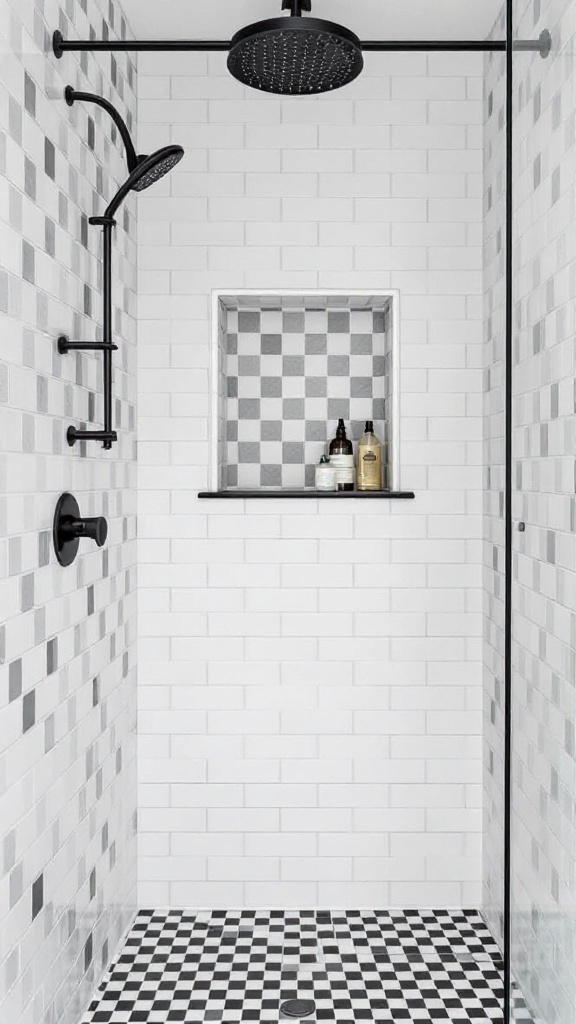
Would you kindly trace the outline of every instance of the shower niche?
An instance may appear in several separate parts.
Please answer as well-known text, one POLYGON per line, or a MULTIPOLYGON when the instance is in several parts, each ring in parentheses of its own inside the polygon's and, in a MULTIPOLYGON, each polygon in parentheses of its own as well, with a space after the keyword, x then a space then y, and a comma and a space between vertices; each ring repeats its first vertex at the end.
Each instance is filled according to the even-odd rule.
POLYGON ((398 298, 397 292, 240 292, 234 293, 213 293, 212 340, 211 491, 203 496, 231 496, 248 492, 252 495, 315 496, 315 468, 334 434, 338 419, 343 418, 355 447, 370 419, 387 452, 389 490, 371 496, 399 494, 399 411, 398 298))

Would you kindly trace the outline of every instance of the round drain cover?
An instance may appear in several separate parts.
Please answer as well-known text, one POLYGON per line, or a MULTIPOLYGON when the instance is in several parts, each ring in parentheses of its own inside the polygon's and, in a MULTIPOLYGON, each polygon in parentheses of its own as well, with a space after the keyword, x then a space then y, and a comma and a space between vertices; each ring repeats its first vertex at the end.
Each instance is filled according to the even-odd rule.
POLYGON ((289 1017, 296 1018, 303 1018, 312 1015, 315 1009, 315 1004, 313 1000, 299 999, 291 999, 281 1004, 280 1009, 283 1014, 289 1017))

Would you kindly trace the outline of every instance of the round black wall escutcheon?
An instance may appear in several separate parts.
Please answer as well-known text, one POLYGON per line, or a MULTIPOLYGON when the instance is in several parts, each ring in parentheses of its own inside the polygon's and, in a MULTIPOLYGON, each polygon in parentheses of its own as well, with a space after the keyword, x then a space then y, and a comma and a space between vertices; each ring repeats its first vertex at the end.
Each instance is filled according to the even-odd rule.
POLYGON ((102 517, 86 518, 81 518, 78 504, 74 496, 67 492, 59 498, 55 512, 53 526, 53 541, 57 559, 62 566, 70 566, 76 558, 80 538, 89 538, 95 540, 98 547, 102 547, 106 541, 108 529, 106 519, 102 517))

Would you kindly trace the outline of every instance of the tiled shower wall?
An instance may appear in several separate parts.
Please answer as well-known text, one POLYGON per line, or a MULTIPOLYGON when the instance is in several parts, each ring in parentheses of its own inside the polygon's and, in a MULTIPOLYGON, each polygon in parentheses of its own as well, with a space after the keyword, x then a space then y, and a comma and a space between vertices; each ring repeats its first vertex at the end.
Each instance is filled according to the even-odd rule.
POLYGON ((553 46, 549 59, 518 52, 515 58, 515 116, 514 423, 514 518, 525 523, 525 532, 514 531, 513 636, 513 807, 512 878, 513 918, 512 968, 534 1017, 548 1024, 563 1024, 576 1018, 576 834, 575 819, 576 763, 575 719, 576 715, 576 550, 575 377, 576 373, 574 284, 576 277, 576 131, 576 8, 573 0, 530 3, 514 2, 516 36, 522 38, 537 37, 543 28, 551 30, 553 46))
POLYGON ((1 625, 0 630, 0 1020, 23 1024, 75 1024, 132 917, 135 904, 135 398, 135 223, 133 202, 119 218, 115 248, 115 321, 119 351, 115 356, 115 407, 120 443, 110 454, 93 445, 69 449, 65 436, 67 426, 101 422, 101 359, 93 354, 59 356, 55 344, 59 332, 78 340, 93 340, 101 322, 100 231, 87 225, 87 217, 101 211, 126 172, 123 155, 106 117, 80 106, 71 111, 62 98, 66 83, 104 94, 132 116, 135 112, 135 72, 129 57, 66 57, 58 63, 49 51, 53 29, 78 36, 128 31, 117 3, 0 0, 0 183, 2 235, 0 278, 2 345, 0 368, 0 521, 1 625), (51 534, 54 506, 64 489, 76 493, 83 515, 107 515, 110 535, 103 551, 83 542, 77 563, 65 570, 56 563, 51 534))
POLYGON ((482 60, 472 55, 368 55, 366 75, 336 96, 282 100, 245 91, 227 75, 223 55, 154 55, 139 62, 141 148, 175 140, 186 146, 186 158, 154 194, 139 200, 139 804, 139 897, 144 906, 474 905, 480 901, 481 839, 482 187, 482 60), (416 491, 415 501, 199 501, 208 484, 210 291, 286 290, 400 290, 402 486, 416 491))
POLYGON ((257 299, 220 299, 224 308, 220 311, 219 346, 224 348, 225 414, 223 421, 226 455, 218 476, 226 487, 315 487, 315 471, 321 456, 326 455, 340 418, 344 419, 348 438, 353 442, 355 452, 367 420, 373 420, 376 433, 384 447, 384 487, 388 486, 387 457, 389 436, 388 417, 392 416, 391 394, 392 352, 392 299, 311 296, 257 299))

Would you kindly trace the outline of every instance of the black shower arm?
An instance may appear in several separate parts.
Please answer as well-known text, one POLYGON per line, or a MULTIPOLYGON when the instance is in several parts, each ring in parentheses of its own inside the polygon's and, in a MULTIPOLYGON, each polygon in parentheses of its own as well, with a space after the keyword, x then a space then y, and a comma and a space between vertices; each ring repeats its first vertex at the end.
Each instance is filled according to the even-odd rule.
POLYGON ((138 157, 135 150, 129 130, 124 120, 116 109, 109 101, 98 95, 85 92, 77 91, 71 86, 67 86, 65 90, 65 95, 66 103, 71 106, 77 101, 90 102, 99 106, 107 112, 114 122, 120 133, 125 149, 128 169, 131 174, 138 165, 138 157))
POLYGON ((292 17, 300 17, 303 11, 307 12, 311 12, 312 8, 311 0, 283 0, 282 7, 283 10, 290 10, 292 17))

